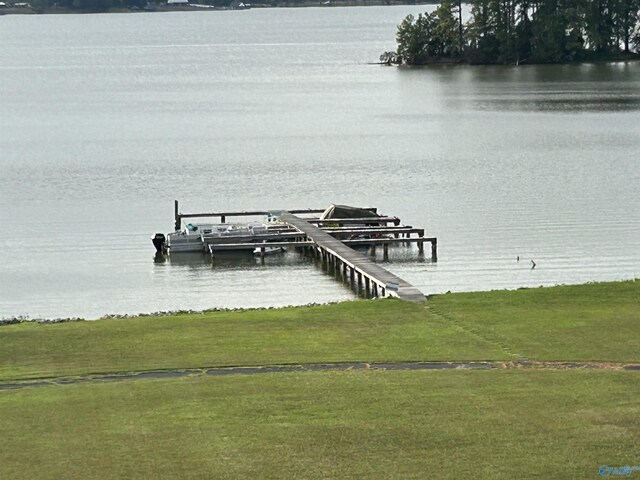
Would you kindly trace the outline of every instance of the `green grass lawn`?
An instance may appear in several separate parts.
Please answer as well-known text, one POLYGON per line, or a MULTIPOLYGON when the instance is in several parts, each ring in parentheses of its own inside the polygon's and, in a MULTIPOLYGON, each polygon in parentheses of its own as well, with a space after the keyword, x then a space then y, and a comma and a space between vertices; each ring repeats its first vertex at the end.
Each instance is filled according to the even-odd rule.
POLYGON ((521 290, 435 296, 424 304, 413 304, 392 300, 360 301, 321 306, 180 315, 164 317, 144 317, 42 325, 36 323, 0 326, 0 380, 5 380, 157 369, 182 369, 202 367, 357 361, 513 360, 522 357, 541 360, 639 362, 640 355, 640 282, 613 283, 521 290))
POLYGON ((436 296, 428 303, 433 313, 439 313, 468 332, 475 333, 481 338, 506 347, 507 351, 536 360, 640 362, 640 281, 603 283, 522 290, 451 294, 436 296))
MULTIPOLYGON (((189 377, 177 379, 106 381, 0 390, 0 479, 248 479, 369 478, 374 479, 475 478, 498 479, 529 478, 574 479, 599 478, 599 466, 640 465, 640 371, 497 369, 491 370, 405 371, 360 370, 189 377)), ((25 324, 0 326, 0 383, 33 378, 161 369, 304 363, 493 360, 530 360, 640 362, 640 281, 510 291, 439 295, 420 305, 390 300, 360 301, 324 306, 151 317, 44 325, 25 324)))
POLYGON ((393 300, 347 302, 333 305, 233 312, 215 312, 202 314, 64 323, 47 325, 29 324, 11 325, 0 328, 0 380, 105 372, 198 367, 379 360, 394 361, 430 359, 439 360, 449 359, 508 358, 500 349, 465 332, 450 322, 429 315, 424 306, 393 300))
POLYGON ((512 479, 516 478, 575 479, 598 478, 599 466, 637 465, 640 440, 640 385, 637 372, 569 370, 413 371, 314 372, 134 381, 113 383, 104 382, 0 391, 0 439, 0 479, 270 479, 355 478, 388 479, 512 479))

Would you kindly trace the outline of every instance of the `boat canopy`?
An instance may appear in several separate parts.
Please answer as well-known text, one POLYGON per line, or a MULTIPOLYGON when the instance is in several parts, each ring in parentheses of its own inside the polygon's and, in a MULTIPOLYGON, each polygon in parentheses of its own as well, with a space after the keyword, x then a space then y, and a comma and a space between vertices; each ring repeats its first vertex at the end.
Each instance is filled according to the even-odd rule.
POLYGON ((320 217, 320 219, 336 219, 359 218, 379 217, 373 210, 343 205, 338 205, 332 204, 324 211, 320 217))

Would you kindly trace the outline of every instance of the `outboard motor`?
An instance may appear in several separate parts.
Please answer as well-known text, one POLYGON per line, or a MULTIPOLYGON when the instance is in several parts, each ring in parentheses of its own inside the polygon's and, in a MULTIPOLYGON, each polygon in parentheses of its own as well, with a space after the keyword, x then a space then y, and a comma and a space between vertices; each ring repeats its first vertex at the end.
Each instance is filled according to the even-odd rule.
POLYGON ((166 239, 164 234, 160 233, 156 233, 154 237, 152 238, 152 242, 158 252, 165 252, 166 250, 166 239))

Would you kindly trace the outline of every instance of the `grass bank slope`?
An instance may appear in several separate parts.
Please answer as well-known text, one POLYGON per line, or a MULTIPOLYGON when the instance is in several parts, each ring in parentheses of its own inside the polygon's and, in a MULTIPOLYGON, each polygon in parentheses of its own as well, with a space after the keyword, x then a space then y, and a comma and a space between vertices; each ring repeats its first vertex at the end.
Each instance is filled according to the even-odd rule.
POLYGON ((0 380, 5 380, 161 369, 181 369, 205 367, 336 362, 375 362, 490 360, 512 360, 523 357, 533 360, 640 362, 640 281, 602 284, 436 296, 424 304, 411 304, 394 300, 358 301, 322 306, 134 318, 52 324, 21 324, 0 326, 0 380))
POLYGON ((146 317, 52 324, 28 324, 8 325, 0 328, 0 380, 110 372, 121 372, 152 369, 174 369, 213 366, 232 366, 353 361, 402 361, 464 359, 508 359, 508 355, 493 345, 461 330, 457 325, 429 314, 423 304, 412 304, 395 300, 359 301, 320 306, 231 312, 220 312, 162 317, 146 317))

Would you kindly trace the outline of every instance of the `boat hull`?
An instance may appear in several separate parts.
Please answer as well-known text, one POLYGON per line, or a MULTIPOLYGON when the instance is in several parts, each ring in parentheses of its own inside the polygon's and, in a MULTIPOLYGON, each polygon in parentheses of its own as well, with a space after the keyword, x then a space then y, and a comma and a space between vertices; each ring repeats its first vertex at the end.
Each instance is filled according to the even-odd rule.
MULTIPOLYGON (((253 223, 249 224, 188 224, 185 229, 168 234, 161 247, 170 252, 193 252, 206 251, 206 244, 224 244, 229 243, 238 244, 237 250, 253 250, 253 247, 242 247, 243 243, 252 243, 273 239, 275 231, 276 236, 282 227, 273 227, 262 224, 253 223)), ((159 233, 152 240, 157 250, 160 243, 159 233)))

